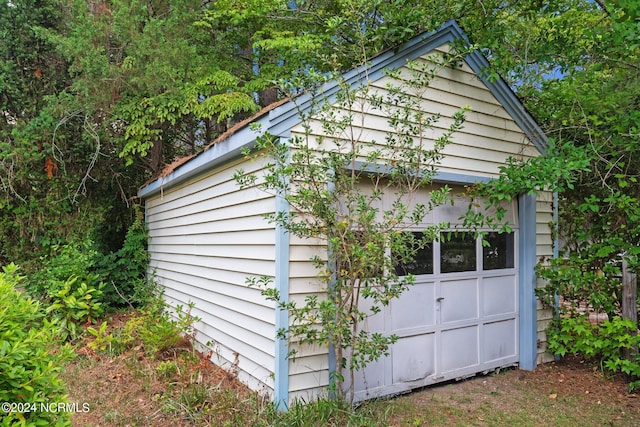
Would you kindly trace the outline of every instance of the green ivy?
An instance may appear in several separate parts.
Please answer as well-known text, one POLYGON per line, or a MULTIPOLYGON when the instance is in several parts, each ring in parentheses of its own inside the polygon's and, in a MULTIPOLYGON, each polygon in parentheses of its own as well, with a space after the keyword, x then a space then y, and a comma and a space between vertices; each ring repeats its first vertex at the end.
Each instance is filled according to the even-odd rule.
POLYGON ((146 276, 149 258, 147 250, 147 234, 143 216, 140 210, 136 208, 136 216, 134 221, 127 231, 122 247, 118 250, 96 259, 94 268, 104 283, 104 293, 103 300, 106 305, 111 308, 123 307, 129 304, 136 306, 144 305, 153 293, 149 281, 146 276))

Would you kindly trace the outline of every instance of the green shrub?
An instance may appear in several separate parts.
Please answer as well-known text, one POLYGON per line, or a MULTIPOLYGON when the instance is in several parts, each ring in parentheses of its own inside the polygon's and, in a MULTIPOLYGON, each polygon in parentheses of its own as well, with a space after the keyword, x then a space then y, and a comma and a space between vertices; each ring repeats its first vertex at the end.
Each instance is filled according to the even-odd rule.
MULTIPOLYGON (((150 303, 142 310, 141 315, 137 320, 129 320, 136 326, 137 336, 147 354, 153 357, 164 350, 170 349, 176 347, 176 345, 185 340, 192 344, 194 334, 193 323, 200 320, 190 314, 193 304, 185 311, 183 306, 179 305, 175 307, 173 315, 168 310, 162 296, 158 293, 150 303)), ((128 323, 127 328, 133 329, 128 323)))
POLYGON ((146 273, 149 259, 147 249, 147 235, 143 217, 139 212, 134 222, 127 231, 124 243, 121 249, 98 259, 96 263, 96 270, 105 284, 105 303, 111 307, 123 307, 128 304, 136 306, 144 305, 151 295, 153 286, 146 278, 146 273))
POLYGON ((194 338, 193 323, 199 319, 190 314, 192 304, 186 311, 182 306, 178 306, 170 312, 158 289, 154 286, 154 290, 148 298, 147 304, 134 314, 126 323, 124 327, 107 330, 107 322, 103 322, 98 328, 87 327, 88 332, 96 339, 88 344, 92 349, 114 355, 120 354, 134 347, 142 349, 146 355, 153 358, 159 355, 163 351, 180 347, 190 349, 194 338))
POLYGON ((640 336, 630 333, 637 329, 631 320, 618 317, 614 317, 599 324, 592 324, 586 316, 559 318, 547 329, 548 352, 562 356, 572 354, 580 355, 588 359, 599 361, 602 368, 613 372, 622 372, 630 378, 630 389, 633 390, 640 386, 640 361, 636 353, 635 360, 627 360, 624 356, 624 349, 637 348, 640 343, 640 336))
POLYGON ((81 282, 86 283, 90 286, 98 286, 99 276, 92 271, 99 254, 94 250, 92 241, 77 242, 72 242, 62 245, 56 245, 52 246, 49 254, 40 258, 39 268, 29 272, 25 278, 24 285, 26 290, 34 297, 41 299, 46 299, 48 295, 62 289, 70 278, 75 277, 81 282))
POLYGON ((590 259, 582 259, 575 255, 568 258, 556 258, 549 260, 549 265, 539 263, 536 267, 537 277, 544 279, 547 285, 536 289, 536 295, 546 306, 554 308, 561 315, 578 316, 582 307, 589 307, 595 312, 605 313, 611 318, 621 313, 621 302, 619 297, 621 293, 620 270, 615 264, 606 263, 595 269, 594 265, 603 264, 590 259), (561 296, 565 304, 559 305, 555 304, 556 296, 561 296))
POLYGON ((63 285, 61 289, 49 293, 49 297, 51 301, 51 305, 47 307, 46 312, 52 314, 53 318, 58 321, 62 329, 62 338, 76 339, 82 331, 77 327, 85 323, 90 323, 102 315, 103 311, 101 300, 102 294, 102 284, 97 288, 90 286, 83 282, 77 285, 78 277, 70 277, 63 285))
POLYGON ((70 349, 59 342, 60 329, 56 323, 47 320, 41 310, 39 302, 27 297, 15 289, 21 279, 17 274, 15 265, 5 266, 0 274, 0 402, 30 404, 34 410, 27 412, 14 412, 4 413, 0 422, 1 426, 19 425, 30 426, 69 425, 70 419, 69 414, 64 412, 49 412, 40 410, 40 404, 46 404, 65 402, 65 388, 58 376, 64 361, 71 356, 70 349))
POLYGON ((146 271, 148 264, 146 245, 147 236, 142 215, 138 214, 136 219, 127 232, 123 247, 117 251, 105 254, 96 249, 96 244, 89 238, 79 242, 69 242, 63 245, 53 245, 45 256, 40 257, 38 268, 34 269, 27 276, 24 284, 26 289, 32 296, 47 301, 50 296, 65 288, 69 280, 75 279, 79 285, 85 283, 89 289, 93 288, 101 290, 101 302, 105 311, 124 307, 128 305, 142 306, 149 297, 152 286, 146 278, 146 271))

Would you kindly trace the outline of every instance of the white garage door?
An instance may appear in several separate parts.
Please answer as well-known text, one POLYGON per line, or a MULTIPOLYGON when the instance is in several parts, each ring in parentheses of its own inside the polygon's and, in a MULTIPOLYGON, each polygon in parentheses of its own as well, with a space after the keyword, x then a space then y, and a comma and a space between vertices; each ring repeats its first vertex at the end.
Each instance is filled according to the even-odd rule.
POLYGON ((417 283, 381 313, 369 318, 365 327, 369 330, 398 335, 399 339, 392 347, 390 356, 373 363, 356 376, 356 400, 398 393, 434 383, 463 377, 518 363, 518 301, 517 230, 510 233, 488 233, 485 239, 489 245, 484 245, 470 234, 459 234, 446 241, 434 242, 432 246, 422 251, 415 263, 409 266, 399 266, 399 271, 413 273, 417 283))

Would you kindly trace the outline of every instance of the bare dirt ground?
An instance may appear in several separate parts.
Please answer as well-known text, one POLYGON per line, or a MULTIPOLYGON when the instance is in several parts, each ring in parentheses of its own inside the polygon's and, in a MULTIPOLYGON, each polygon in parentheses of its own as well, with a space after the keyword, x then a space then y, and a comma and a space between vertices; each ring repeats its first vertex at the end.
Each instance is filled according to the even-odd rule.
MULTIPOLYGON (((628 392, 628 386, 622 375, 613 376, 603 373, 597 366, 572 356, 568 356, 560 361, 539 365, 533 372, 512 369, 445 385, 426 388, 400 398, 422 408, 435 407, 446 413, 439 423, 431 413, 431 423, 427 417, 415 419, 414 425, 468 425, 491 426, 499 425, 566 426, 640 426, 640 395, 628 392)), ((406 425, 401 419, 399 425, 406 425)))
MULTIPOLYGON (((426 388, 406 395, 375 403, 373 413, 384 412, 379 425, 458 425, 579 426, 600 425, 625 426, 640 425, 640 396, 628 392, 624 378, 607 376, 598 367, 573 357, 567 357, 561 361, 545 364, 530 372, 511 369, 454 383, 426 388)), ((181 349, 151 359, 135 348, 115 357, 96 354, 85 346, 78 349, 79 356, 67 366, 63 378, 68 387, 70 402, 89 403, 90 411, 73 414, 73 426, 155 426, 232 425, 255 424, 268 404, 237 381, 232 374, 216 367, 209 360, 193 358, 193 350, 181 349)), ((120 320, 114 319, 112 324, 117 325, 120 320)))

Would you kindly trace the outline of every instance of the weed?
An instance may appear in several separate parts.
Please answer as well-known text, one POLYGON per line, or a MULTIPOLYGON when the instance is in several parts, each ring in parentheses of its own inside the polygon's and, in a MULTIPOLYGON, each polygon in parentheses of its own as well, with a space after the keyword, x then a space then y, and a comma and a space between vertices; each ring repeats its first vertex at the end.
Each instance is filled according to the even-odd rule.
POLYGON ((156 372, 161 379, 167 380, 173 378, 179 371, 178 366, 175 361, 162 361, 156 368, 156 372))
POLYGON ((114 338, 112 334, 107 332, 107 322, 103 321, 98 330, 92 327, 88 327, 87 331, 96 338, 96 339, 88 344, 91 349, 112 354, 112 345, 114 338))

